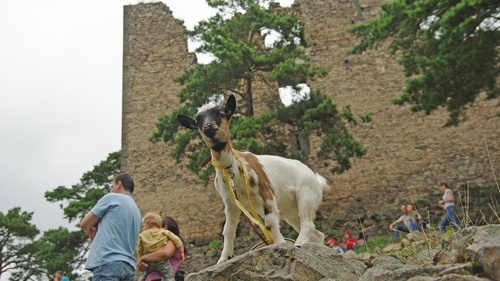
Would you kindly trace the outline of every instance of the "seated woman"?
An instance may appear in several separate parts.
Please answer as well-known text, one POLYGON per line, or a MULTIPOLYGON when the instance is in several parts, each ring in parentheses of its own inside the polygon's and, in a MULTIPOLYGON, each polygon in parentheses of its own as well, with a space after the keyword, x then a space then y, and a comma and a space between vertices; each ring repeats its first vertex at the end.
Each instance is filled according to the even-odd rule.
POLYGON ((407 227, 410 232, 414 231, 418 231, 422 228, 425 227, 425 223, 423 220, 422 216, 415 210, 414 205, 408 203, 407 208, 409 219, 407 223, 407 227))

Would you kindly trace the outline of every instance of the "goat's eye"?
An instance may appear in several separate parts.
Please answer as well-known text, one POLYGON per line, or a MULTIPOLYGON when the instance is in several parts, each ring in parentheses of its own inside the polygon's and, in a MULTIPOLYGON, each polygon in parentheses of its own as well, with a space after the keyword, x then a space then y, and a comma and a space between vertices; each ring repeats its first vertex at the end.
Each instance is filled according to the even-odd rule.
POLYGON ((224 112, 220 112, 220 117, 222 118, 226 118, 226 114, 224 112))

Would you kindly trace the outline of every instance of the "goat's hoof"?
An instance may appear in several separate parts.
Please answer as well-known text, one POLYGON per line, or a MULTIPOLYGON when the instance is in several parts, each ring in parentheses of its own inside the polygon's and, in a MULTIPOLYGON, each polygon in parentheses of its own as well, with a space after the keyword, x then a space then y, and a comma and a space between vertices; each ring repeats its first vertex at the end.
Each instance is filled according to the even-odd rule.
POLYGON ((219 264, 227 261, 233 258, 233 256, 232 255, 225 257, 221 257, 217 262, 217 264, 219 264))

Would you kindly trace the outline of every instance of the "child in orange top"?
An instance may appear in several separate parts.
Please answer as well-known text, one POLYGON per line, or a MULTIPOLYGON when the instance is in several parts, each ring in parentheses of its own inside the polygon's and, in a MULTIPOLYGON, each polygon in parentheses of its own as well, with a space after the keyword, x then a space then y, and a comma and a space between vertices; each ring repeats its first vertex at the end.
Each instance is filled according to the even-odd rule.
MULTIPOLYGON (((163 248, 170 239, 178 249, 183 250, 183 244, 181 239, 171 232, 162 228, 162 220, 159 214, 153 213, 148 213, 142 218, 143 227, 143 231, 139 234, 136 249, 136 259, 140 262, 143 255, 154 252, 163 248)), ((137 280, 144 280, 148 273, 152 271, 157 271, 161 272, 163 280, 174 280, 174 272, 168 259, 163 261, 148 262, 147 270, 140 272, 137 280)), ((181 250, 181 259, 185 260, 184 252, 181 250)))

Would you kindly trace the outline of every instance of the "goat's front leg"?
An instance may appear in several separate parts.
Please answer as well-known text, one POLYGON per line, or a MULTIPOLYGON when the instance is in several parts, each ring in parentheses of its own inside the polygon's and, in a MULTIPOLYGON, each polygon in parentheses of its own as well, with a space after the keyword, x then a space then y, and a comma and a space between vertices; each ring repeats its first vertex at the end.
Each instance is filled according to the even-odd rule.
POLYGON ((224 200, 225 207, 224 211, 226 220, 224 225, 223 234, 224 238, 223 249, 220 257, 217 263, 220 263, 226 261, 233 256, 234 252, 234 240, 236 235, 236 231, 239 218, 241 212, 234 202, 229 199, 224 200))

